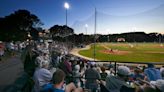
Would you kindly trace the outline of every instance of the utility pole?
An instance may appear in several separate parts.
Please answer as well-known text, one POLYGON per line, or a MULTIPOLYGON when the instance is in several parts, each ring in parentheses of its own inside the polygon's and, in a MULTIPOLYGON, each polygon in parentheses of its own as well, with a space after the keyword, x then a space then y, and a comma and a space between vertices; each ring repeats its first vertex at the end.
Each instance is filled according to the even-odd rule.
POLYGON ((96 24, 97 20, 96 16, 97 18, 97 12, 95 7, 95 23, 94 30, 95 28, 94 33, 94 52, 93 53, 94 57, 94 61, 95 61, 96 53, 95 49, 96 45, 95 47, 96 43, 96 32, 97 22, 96 24))

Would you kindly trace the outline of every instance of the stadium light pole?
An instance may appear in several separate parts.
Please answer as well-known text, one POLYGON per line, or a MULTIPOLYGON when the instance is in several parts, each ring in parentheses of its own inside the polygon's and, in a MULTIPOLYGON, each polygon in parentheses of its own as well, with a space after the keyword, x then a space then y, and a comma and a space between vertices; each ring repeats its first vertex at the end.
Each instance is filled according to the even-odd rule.
POLYGON ((88 24, 85 24, 85 30, 86 32, 85 41, 87 45, 87 32, 88 24))
MULTIPOLYGON (((68 10, 70 6, 69 3, 65 2, 64 5, 64 7, 66 11, 66 34, 67 32, 67 10, 68 10)), ((65 35, 66 37, 65 38, 67 43, 67 35, 65 35)))
POLYGON ((64 5, 64 7, 66 11, 66 27, 67 25, 67 10, 68 10, 70 6, 69 3, 65 2, 64 5))
POLYGON ((94 59, 94 63, 95 61, 96 53, 95 49, 96 41, 96 32, 97 22, 96 24, 97 20, 97 12, 95 7, 95 20, 94 33, 94 53, 93 51, 94 59))
POLYGON ((87 34, 87 32, 88 24, 85 24, 86 36, 87 34))

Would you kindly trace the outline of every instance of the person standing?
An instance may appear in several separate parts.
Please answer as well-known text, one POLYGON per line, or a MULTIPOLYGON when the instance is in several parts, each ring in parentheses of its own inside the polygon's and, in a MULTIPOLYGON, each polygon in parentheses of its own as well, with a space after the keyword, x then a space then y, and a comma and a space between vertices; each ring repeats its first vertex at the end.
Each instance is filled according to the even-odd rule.
POLYGON ((102 79, 101 78, 100 73, 94 69, 94 63, 91 63, 90 68, 88 68, 85 72, 85 77, 86 81, 85 86, 87 89, 91 89, 92 92, 95 92, 97 90, 99 83, 98 85, 98 80, 102 79))

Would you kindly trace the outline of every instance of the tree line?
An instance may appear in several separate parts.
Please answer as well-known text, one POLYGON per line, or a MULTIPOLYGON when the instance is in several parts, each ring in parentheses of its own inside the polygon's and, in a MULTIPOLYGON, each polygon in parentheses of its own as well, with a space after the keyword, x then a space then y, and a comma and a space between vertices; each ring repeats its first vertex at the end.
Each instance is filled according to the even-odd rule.
MULTIPOLYGON (((125 42, 164 42, 163 37, 164 39, 164 35, 163 35, 159 33, 149 33, 147 34, 143 32, 133 32, 118 34, 112 34, 104 35, 100 34, 92 35, 84 35, 83 33, 79 34, 75 34, 74 31, 74 29, 65 25, 55 25, 50 28, 49 29, 48 38, 50 38, 54 40, 66 42, 70 42, 76 44, 87 44, 95 42, 117 42, 119 38, 125 39, 125 42)), ((23 41, 29 39, 36 40, 40 39, 39 34, 39 32, 44 33, 46 33, 46 29, 45 31, 42 27, 43 24, 39 18, 35 15, 31 13, 27 10, 18 10, 5 17, 0 17, 0 41, 23 41)))

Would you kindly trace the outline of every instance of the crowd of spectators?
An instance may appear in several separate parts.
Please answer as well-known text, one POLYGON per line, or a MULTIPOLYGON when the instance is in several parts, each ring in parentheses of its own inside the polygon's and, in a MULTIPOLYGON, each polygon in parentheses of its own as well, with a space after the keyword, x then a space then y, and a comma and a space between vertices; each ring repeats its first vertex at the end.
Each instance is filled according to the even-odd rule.
POLYGON ((24 71, 30 75, 31 76, 34 83, 32 88, 32 92, 164 92, 164 66, 158 66, 158 67, 151 63, 142 65, 134 65, 118 64, 117 64, 116 68, 114 65, 110 63, 96 62, 83 59, 69 54, 70 46, 64 43, 57 42, 47 43, 49 42, 41 43, 36 42, 28 44, 24 45, 23 43, 21 50, 22 54, 22 60, 24 63, 24 71), (116 69, 116 71, 113 70, 116 69))

